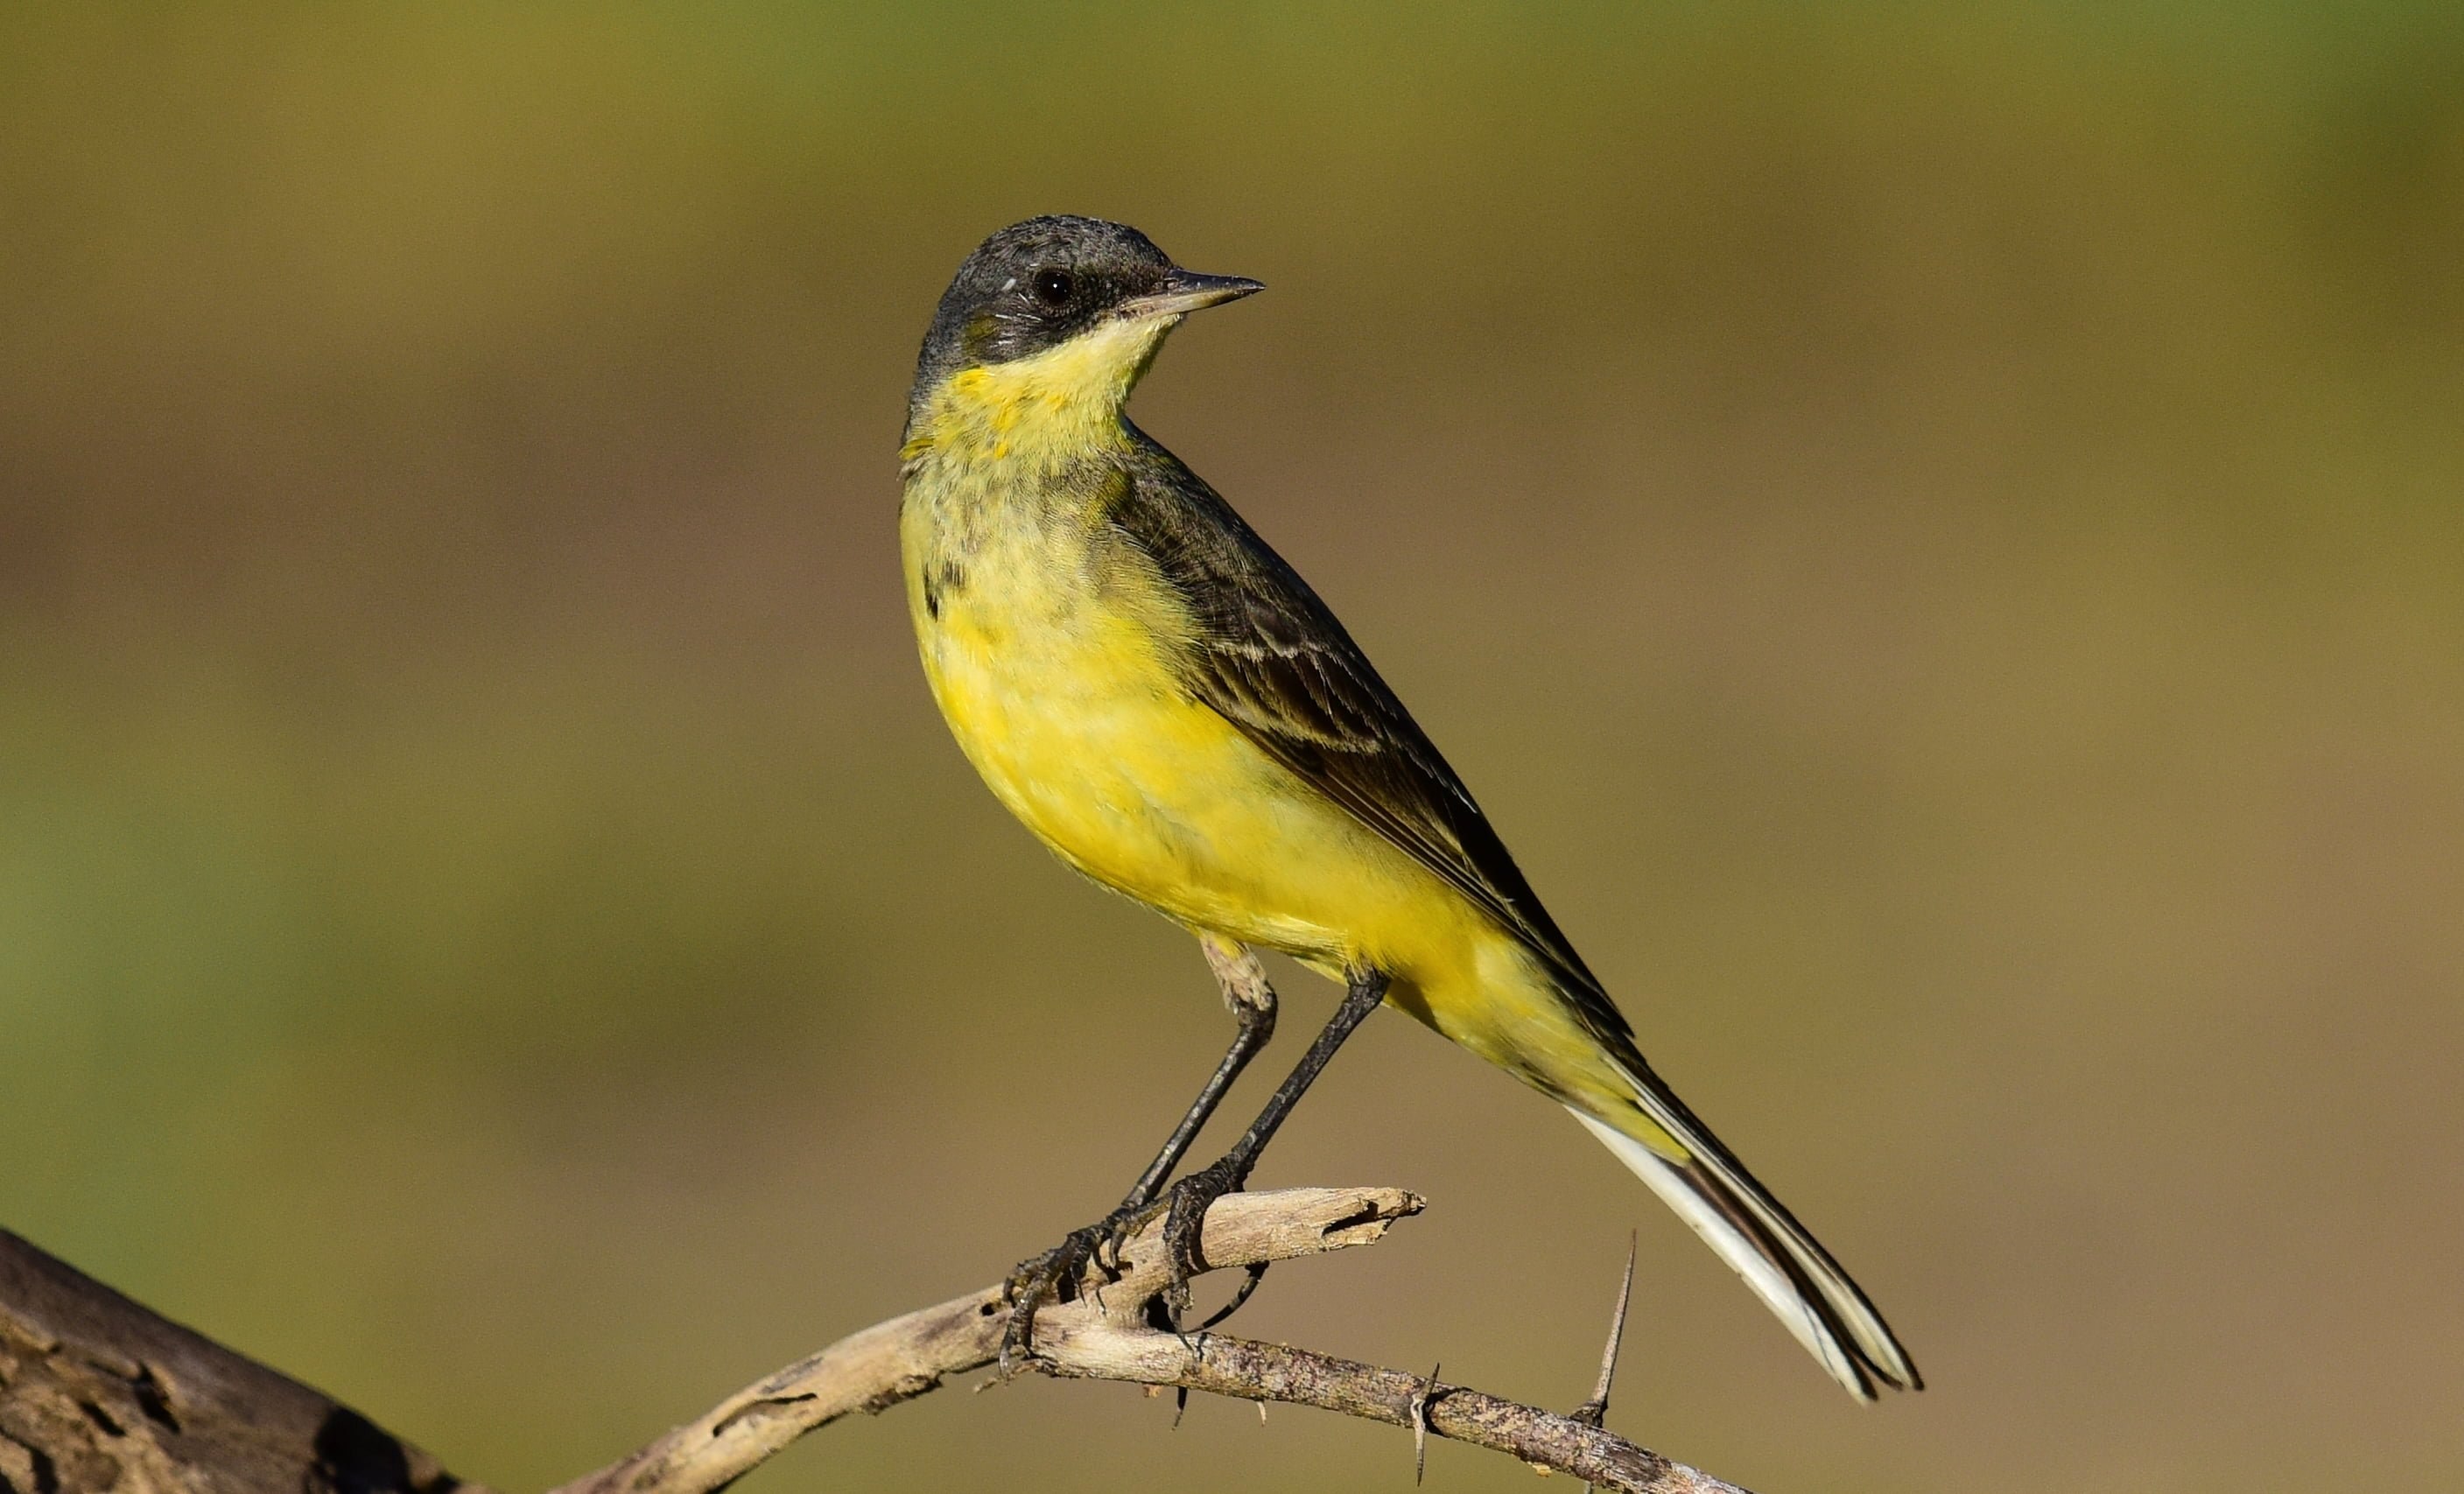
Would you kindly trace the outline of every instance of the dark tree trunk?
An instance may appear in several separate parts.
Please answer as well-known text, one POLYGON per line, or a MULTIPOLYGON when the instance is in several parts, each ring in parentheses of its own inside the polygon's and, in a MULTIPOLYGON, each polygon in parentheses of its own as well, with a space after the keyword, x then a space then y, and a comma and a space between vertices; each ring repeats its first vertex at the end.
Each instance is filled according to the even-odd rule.
POLYGON ((324 1395, 162 1317, 5 1231, 0 1231, 0 1494, 483 1494, 445 1473, 429 1456, 324 1395))

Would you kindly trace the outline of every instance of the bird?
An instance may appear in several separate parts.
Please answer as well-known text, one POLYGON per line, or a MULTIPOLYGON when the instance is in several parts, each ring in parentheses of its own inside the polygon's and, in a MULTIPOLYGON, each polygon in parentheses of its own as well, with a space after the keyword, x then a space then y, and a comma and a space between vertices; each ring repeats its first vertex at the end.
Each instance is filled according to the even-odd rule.
POLYGON ((936 305, 917 359, 901 448, 900 551, 909 607, 930 690, 963 753, 998 800, 1067 866, 1194 933, 1238 1022, 1232 1047, 1119 1209, 1013 1273, 1010 1350, 1031 1354, 1036 1305, 1068 1297, 1133 1220, 1169 1207, 1167 1235, 1185 1273, 1199 1265, 1197 1223, 1215 1197, 1243 1187, 1268 1139, 1353 1030, 1381 1004, 1395 1007, 1562 1105, 1707 1242, 1832 1376, 1860 1400, 1923 1384, 1915 1365, 1862 1289, 1644 1061, 1627 1019, 1546 910, 1470 792, 1322 599, 1210 485, 1128 418, 1125 405, 1169 334, 1190 315, 1264 290, 1259 280, 1184 270, 1134 228, 1095 218, 1050 214, 999 229, 966 257, 936 305), (1281 952, 1345 986, 1334 1016, 1253 1123, 1218 1162, 1166 1184, 1225 1090, 1272 1033, 1276 1002, 1257 951, 1281 952))

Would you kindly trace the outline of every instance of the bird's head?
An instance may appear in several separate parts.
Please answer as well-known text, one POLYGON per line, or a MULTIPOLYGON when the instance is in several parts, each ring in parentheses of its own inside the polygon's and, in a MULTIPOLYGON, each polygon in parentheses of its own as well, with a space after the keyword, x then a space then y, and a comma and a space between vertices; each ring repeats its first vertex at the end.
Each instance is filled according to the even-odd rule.
POLYGON ((992 234, 962 264, 939 304, 921 349, 907 428, 910 447, 964 433, 1026 440, 1111 424, 1167 333, 1188 313, 1263 290, 1258 280, 1184 271, 1134 228, 1090 218, 1046 215, 1013 225, 992 234))

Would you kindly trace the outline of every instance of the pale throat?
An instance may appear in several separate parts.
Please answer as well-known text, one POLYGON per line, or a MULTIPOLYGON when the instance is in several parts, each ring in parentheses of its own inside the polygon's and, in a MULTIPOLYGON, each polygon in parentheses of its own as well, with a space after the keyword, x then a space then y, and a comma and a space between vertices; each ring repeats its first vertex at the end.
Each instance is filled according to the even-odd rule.
POLYGON ((1085 455, 1091 447, 1121 444, 1126 438, 1119 412, 1178 316, 1107 321, 1057 346, 1023 359, 963 369, 950 376, 929 398, 901 456, 912 462, 931 452, 940 456, 1055 464, 1085 455))

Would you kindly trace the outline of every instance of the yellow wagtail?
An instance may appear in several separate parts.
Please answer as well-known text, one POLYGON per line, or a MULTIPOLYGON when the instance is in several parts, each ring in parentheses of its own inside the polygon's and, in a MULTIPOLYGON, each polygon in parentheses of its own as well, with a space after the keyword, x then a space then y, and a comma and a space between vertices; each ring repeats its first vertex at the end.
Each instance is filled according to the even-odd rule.
POLYGON ((1207 484, 1125 417, 1125 401, 1184 315, 1261 290, 1257 281, 1183 271, 1134 229, 1056 215, 1001 229, 968 257, 940 301, 920 353, 902 450, 901 549, 912 615, 931 689, 964 752, 1000 800, 1069 866, 1196 933, 1241 1023, 1231 1050, 1118 1212, 1023 1267, 1013 1283, 1013 1348, 1027 1349, 1041 1297, 1078 1290, 1080 1274, 1150 1206, 1230 1082, 1271 1032, 1274 1000, 1249 949, 1280 950, 1347 985, 1336 1015, 1252 1126, 1221 1161, 1174 1184, 1167 1234, 1184 1270, 1196 1265, 1197 1222, 1214 1197, 1242 1186, 1274 1130, 1345 1038, 1382 1000, 1563 1104, 1721 1255, 1835 1378, 1859 1397, 1922 1382, 1886 1324, 1843 1269, 1659 1078, 1635 1045, 1629 1024, 1540 903, 1470 794, 1319 597, 1207 484))

